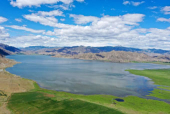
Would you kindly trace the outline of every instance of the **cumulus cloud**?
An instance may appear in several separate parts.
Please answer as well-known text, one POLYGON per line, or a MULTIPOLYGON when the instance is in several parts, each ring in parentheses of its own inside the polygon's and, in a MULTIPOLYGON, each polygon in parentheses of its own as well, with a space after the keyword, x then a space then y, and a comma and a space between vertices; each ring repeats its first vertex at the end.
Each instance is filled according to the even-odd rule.
POLYGON ((29 28, 28 28, 24 26, 11 25, 9 26, 5 26, 8 27, 19 30, 23 30, 34 33, 42 33, 46 31, 44 30, 36 30, 29 28))
POLYGON ((12 0, 10 2, 10 3, 12 6, 22 8, 28 6, 30 7, 35 6, 39 7, 40 5, 45 4, 57 4, 58 2, 62 2, 64 4, 70 4, 74 2, 72 1, 82 2, 85 0, 14 0, 16 1, 12 0))
POLYGON ((15 21, 20 22, 22 22, 22 19, 16 18, 15 21))
POLYGON ((6 22, 8 19, 0 16, 0 23, 6 22))
MULTIPOLYGON (((54 46, 53 43, 54 38, 48 37, 49 36, 37 35, 30 35, 26 36, 20 36, 6 39, 4 42, 7 44, 14 46, 21 47, 36 46, 34 45, 41 46, 54 46)), ((1 42, 1 38, 0 40, 1 42)))
MULTIPOLYGON (((9 33, 8 34, 3 26, 0 26, 0 40, 4 40, 10 36, 9 33)), ((0 16, 0 23, 6 22, 8 19, 0 16)))
POLYGON ((158 18, 157 21, 164 22, 169 22, 170 24, 170 17, 169 19, 165 18, 158 18))
POLYGON ((86 24, 90 22, 93 22, 99 20, 99 18, 97 17, 92 16, 88 16, 80 15, 70 14, 70 17, 74 18, 75 23, 78 24, 86 24))
POLYGON ((125 5, 129 5, 138 6, 146 2, 144 1, 139 2, 129 1, 124 1, 123 4, 125 5))
POLYGON ((41 12, 39 11, 41 13, 34 13, 26 15, 23 15, 24 18, 31 21, 42 24, 43 25, 47 26, 56 27, 60 28, 60 27, 64 28, 64 27, 68 28, 69 27, 73 25, 68 25, 60 23, 58 23, 58 19, 57 19, 53 16, 49 16, 46 14, 52 14, 49 12, 47 13, 46 11, 45 14, 42 15, 42 10, 41 12))
POLYGON ((38 13, 34 13, 26 15, 23 15, 24 18, 31 21, 39 23, 43 25, 54 27, 56 27, 57 22, 58 24, 58 19, 55 18, 55 16, 64 16, 63 12, 59 10, 55 10, 47 12, 45 11, 38 11, 38 13))
POLYGON ((144 14, 125 14, 127 15, 119 16, 104 16, 96 21, 96 20, 92 22, 92 24, 88 26, 72 26, 68 28, 56 29, 53 30, 55 31, 50 31, 46 32, 46 35, 51 35, 55 36, 65 42, 66 45, 66 42, 68 46, 72 45, 76 45, 97 46, 109 46, 107 45, 114 46, 121 45, 125 46, 141 48, 159 48, 166 49, 170 48, 170 44, 169 46, 167 42, 169 42, 170 36, 170 30, 168 29, 158 29, 154 28, 148 29, 140 28, 136 29, 134 28, 140 24, 138 23, 143 21, 144 14), (165 45, 163 47, 162 43, 163 44, 165 45))
POLYGON ((38 11, 37 15, 46 16, 64 16, 63 12, 59 10, 54 10, 52 11, 47 12, 45 11, 38 11))
MULTIPOLYGON (((134 39, 139 36, 139 33, 131 29, 135 26, 138 26, 138 22, 142 22, 143 20, 144 15, 142 14, 125 14, 127 15, 119 16, 103 16, 102 18, 98 18, 92 21, 92 24, 88 26, 81 26, 75 25, 77 26, 71 26, 67 28, 55 29, 53 30, 55 31, 50 31, 46 32, 46 36, 47 35, 55 36, 61 39, 65 42, 71 43, 66 45, 78 45, 95 46, 120 45, 126 45, 127 47, 127 40, 134 38, 134 39)), ((84 16, 84 18, 89 18, 89 16, 84 16)), ((80 20, 81 24, 85 22, 80 20)), ((77 16, 81 19, 82 17, 81 18, 78 14, 77 16)))
POLYGON ((10 36, 9 33, 7 33, 4 27, 0 26, 0 40, 4 40, 4 39, 9 37, 10 36))
POLYGON ((42 25, 54 27, 54 30, 45 32, 44 31, 42 35, 34 35, 22 36, 10 38, 6 38, 5 42, 8 44, 19 47, 34 45, 53 46, 73 46, 77 45, 92 46, 114 46, 121 45, 129 47, 144 48, 154 48, 169 49, 170 47, 170 28, 164 29, 151 28, 149 29, 141 28, 139 23, 143 22, 143 18, 146 16, 142 14, 128 14, 117 16, 111 16, 105 15, 101 18, 92 16, 94 18, 92 19, 91 20, 91 16, 87 16, 71 14, 74 16, 73 19, 78 25, 70 25, 61 23, 54 19, 49 19, 48 20, 49 16, 43 16, 36 14, 32 14, 28 15, 25 15, 25 18, 31 21, 40 23, 42 25), (90 23, 92 24, 84 25, 79 25, 80 24, 84 24, 86 23, 90 23), (74 17, 76 17, 76 21, 75 19, 74 17), (85 18, 85 20, 82 19, 85 18))
POLYGON ((45 17, 34 14, 30 14, 32 15, 24 15, 24 19, 25 18, 31 21, 38 22, 43 25, 47 25, 50 26, 55 27, 55 24, 59 21, 54 17, 45 17))
POLYGON ((170 14, 170 6, 166 6, 162 8, 163 13, 167 15, 170 14))
POLYGON ((47 25, 50 26, 55 27, 55 26, 58 21, 55 17, 56 16, 64 16, 62 11, 56 10, 51 11, 47 12, 43 11, 38 11, 38 13, 34 13, 22 16, 26 19, 34 22, 37 22, 43 25, 47 25))

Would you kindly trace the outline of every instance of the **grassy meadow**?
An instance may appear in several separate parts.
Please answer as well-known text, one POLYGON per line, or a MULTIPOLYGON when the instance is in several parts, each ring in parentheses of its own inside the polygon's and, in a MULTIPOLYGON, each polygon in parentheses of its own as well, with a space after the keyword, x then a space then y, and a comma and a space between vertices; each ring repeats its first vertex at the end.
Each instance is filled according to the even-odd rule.
MULTIPOLYGON (((27 92, 16 93, 12 93, 11 97, 9 98, 7 107, 11 110, 12 113, 17 114, 51 114, 88 114, 86 113, 95 114, 170 114, 170 104, 167 103, 163 101, 161 101, 149 99, 140 98, 135 96, 130 96, 124 97, 122 98, 110 95, 87 95, 75 94, 50 90, 44 89, 39 87, 37 83, 33 81, 34 83, 34 89, 31 90, 27 92), (120 102, 114 99, 119 98, 123 100, 123 102, 120 102)), ((151 92, 151 94, 147 96, 149 96, 156 97, 162 99, 169 100, 170 98, 170 91, 167 90, 170 88, 170 70, 168 69, 162 69, 158 70, 126 70, 134 74, 148 77, 154 81, 156 85, 162 85, 157 88, 151 92)))
POLYGON ((155 83, 153 84, 159 85, 158 88, 153 90, 150 95, 147 96, 151 96, 156 97, 162 99, 166 99, 170 101, 170 90, 169 92, 170 88, 170 69, 155 69, 151 70, 126 70, 133 74, 138 75, 145 76, 151 79, 153 79, 151 80, 155 83))
POLYGON ((35 82, 35 87, 36 88, 29 92, 20 93, 16 93, 12 95, 8 102, 8 108, 15 114, 27 114, 32 113, 45 114, 49 113, 51 114, 55 113, 60 114, 80 114, 78 113, 87 114, 87 113, 94 114, 120 114, 124 113, 131 114, 160 114, 158 113, 165 114, 169 114, 170 112, 170 104, 166 103, 162 101, 153 100, 149 99, 145 99, 134 96, 129 96, 122 98, 125 102, 120 102, 115 100, 115 99, 120 97, 118 97, 110 95, 85 95, 75 94, 50 90, 40 88, 35 82))

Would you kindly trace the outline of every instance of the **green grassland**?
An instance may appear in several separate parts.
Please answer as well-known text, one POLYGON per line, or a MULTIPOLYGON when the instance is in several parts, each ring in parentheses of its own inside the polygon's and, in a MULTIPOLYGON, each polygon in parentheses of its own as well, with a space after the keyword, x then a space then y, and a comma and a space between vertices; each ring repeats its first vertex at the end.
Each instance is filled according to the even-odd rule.
POLYGON ((154 89, 150 95, 147 96, 151 96, 156 97, 162 99, 166 99, 170 101, 170 91, 163 90, 159 89, 154 89))
POLYGON ((41 92, 27 92, 25 93, 19 93, 12 95, 12 96, 9 101, 8 105, 11 110, 16 114, 55 114, 86 114, 90 113, 95 114, 124 114, 119 111, 110 108, 95 104, 80 100, 76 99, 70 99, 58 100, 54 100, 50 97, 55 97, 52 95, 45 94, 41 92))
POLYGON ((148 63, 159 64, 166 65, 170 65, 170 62, 164 62, 156 61, 148 62, 144 62, 132 61, 132 63, 148 63))
POLYGON ((65 92, 61 92, 50 90, 39 88, 39 87, 35 82, 35 89, 29 92, 21 93, 17 93, 13 94, 8 102, 8 108, 15 114, 27 114, 31 113, 42 114, 49 114, 47 113, 54 114, 52 113, 59 114, 80 114, 80 113, 85 114, 89 113, 92 114, 120 114, 124 113, 131 114, 159 114, 157 113, 165 114, 169 114, 170 112, 170 104, 166 103, 162 101, 153 100, 149 99, 145 99, 133 96, 129 96, 120 99, 124 99, 124 102, 119 102, 114 99, 118 98, 118 97, 110 95, 86 95, 74 94, 65 92))
MULTIPOLYGON (((120 97, 118 97, 110 95, 87 95, 75 94, 50 90, 40 88, 36 82, 34 82, 34 89, 28 92, 11 94, 12 95, 8 102, 8 108, 15 114, 36 114, 55 114, 89 114, 120 114, 124 113, 129 114, 170 114, 170 104, 167 103, 162 101, 147 99, 141 98, 134 96, 129 96, 120 98, 124 100, 124 102, 120 102, 115 100, 115 99, 120 97)), ((148 96, 158 97, 156 98, 165 99, 169 99, 170 97, 170 91, 169 91, 162 90, 170 87, 170 70, 168 69, 163 69, 161 70, 126 70, 131 73, 148 77, 154 81, 156 85, 161 85, 162 89, 158 89, 156 89, 148 96)))
POLYGON ((168 86, 166 87, 170 86, 170 69, 156 69, 152 70, 125 70, 128 71, 133 74, 147 77, 153 80, 153 82, 157 85, 168 86))
POLYGON ((133 74, 138 75, 145 76, 151 79, 152 79, 152 81, 157 85, 161 85, 157 87, 159 88, 153 90, 151 94, 149 96, 157 97, 157 98, 170 100, 170 90, 169 92, 170 88, 170 69, 156 69, 152 70, 126 70, 133 74))

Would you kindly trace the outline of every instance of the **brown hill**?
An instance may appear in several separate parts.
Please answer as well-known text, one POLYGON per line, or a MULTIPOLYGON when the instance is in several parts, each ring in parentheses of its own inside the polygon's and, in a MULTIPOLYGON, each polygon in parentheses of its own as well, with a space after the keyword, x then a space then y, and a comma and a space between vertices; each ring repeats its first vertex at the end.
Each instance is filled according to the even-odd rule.
POLYGON ((109 61, 112 62, 135 62, 133 61, 142 62, 150 62, 155 61, 168 62, 170 61, 169 57, 155 57, 147 55, 143 53, 130 52, 120 51, 111 51, 111 52, 95 53, 83 53, 76 55, 65 54, 65 55, 60 54, 56 54, 55 57, 59 57, 72 58, 77 59, 94 60, 109 61))

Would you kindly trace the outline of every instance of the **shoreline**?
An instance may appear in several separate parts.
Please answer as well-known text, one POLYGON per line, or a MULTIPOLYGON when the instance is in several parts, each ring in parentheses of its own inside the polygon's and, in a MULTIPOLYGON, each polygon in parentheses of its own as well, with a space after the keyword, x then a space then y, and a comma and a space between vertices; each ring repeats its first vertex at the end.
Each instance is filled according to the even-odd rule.
MULTIPOLYGON (((93 101, 93 102, 90 100, 85 98, 88 97, 93 97, 98 96, 96 97, 108 96, 116 98, 120 98, 122 97, 118 97, 111 95, 87 95, 77 94, 73 94, 68 92, 58 91, 45 89, 40 87, 36 81, 32 80, 29 80, 33 83, 34 87, 34 88, 30 90, 26 91, 27 92, 38 92, 49 93, 53 93, 53 95, 56 95, 57 93, 59 94, 63 94, 63 93, 67 95, 67 96, 71 95, 69 96, 73 96, 78 99, 88 101, 86 102, 91 102, 97 104, 95 103, 102 105, 99 103, 97 103, 99 101, 93 101)), ((147 99, 137 97, 135 96, 128 96, 121 98, 124 99, 129 99, 127 98, 135 99, 133 98, 145 100, 147 99)), ((126 107, 121 107, 120 105, 119 109, 120 107, 122 108, 118 110, 131 114, 130 113, 126 107), (125 110, 127 111, 124 111, 125 110)), ((159 102, 164 102, 166 104, 164 101, 151 100, 150 98, 150 101, 159 102)), ((102 106, 110 107, 107 103, 105 104, 104 102, 105 105, 102 106)), ((119 103, 119 102, 114 101, 114 102, 119 103)), ((111 108, 116 109, 118 108, 114 108, 113 107, 111 108)), ((21 78, 20 76, 17 77, 21 78)), ((5 70, 4 70, 4 71, 8 72, 5 70)), ((25 79, 28 80, 30 79, 25 79)), ((24 93, 26 92, 21 92, 24 93)), ((12 73, 11 75, 13 75, 12 73)), ((24 79, 23 77, 22 79, 24 79)), ((12 94, 14 94, 13 92, 12 94)), ((133 107, 132 108, 133 110, 133 107)))
POLYGON ((142 62, 138 61, 134 61, 124 62, 116 62, 108 60, 98 60, 88 59, 78 58, 70 57, 66 57, 62 56, 60 57, 48 55, 46 56, 56 57, 54 58, 59 58, 72 59, 82 60, 93 61, 105 62, 116 63, 144 63, 157 64, 166 65, 170 65, 170 62, 154 61, 140 61, 142 62))
MULTIPOLYGON (((122 62, 117 62, 106 60, 99 60, 87 59, 77 58, 71 57, 67 57, 61 56, 59 57, 51 55, 46 54, 48 55, 44 54, 27 54, 30 55, 37 55, 38 56, 39 55, 44 56, 48 56, 56 58, 72 59, 82 60, 93 61, 105 62, 116 63, 146 63, 155 64, 166 65, 170 65, 170 62, 155 61, 143 61, 139 62, 141 61, 136 61, 122 62)), ((28 55, 26 54, 13 54, 16 55, 28 55)), ((18 63, 20 63, 19 61, 18 63)))
POLYGON ((7 69, 5 68, 12 67, 16 64, 17 64, 19 63, 15 61, 10 59, 4 58, 0 58, 5 61, 5 65, 4 63, 1 64, 0 81, 0 89, 3 94, 0 94, 0 112, 3 114, 9 114, 11 113, 9 109, 7 107, 9 97, 10 98, 12 94, 20 92, 26 92, 33 88, 33 87, 30 80, 22 78, 19 76, 12 74, 5 70, 7 69), (27 84, 29 85, 26 85, 27 84))
MULTIPOLYGON (((153 85, 158 86, 152 90, 152 91, 147 92, 149 93, 151 93, 145 96, 149 96, 155 89, 164 89, 166 90, 164 86, 165 86, 167 85, 161 86, 163 85, 159 85, 155 84, 155 82, 152 78, 142 75, 135 74, 130 72, 131 71, 136 70, 138 69, 124 69, 124 71, 129 72, 131 74, 132 74, 144 77, 149 79, 151 80, 148 80, 153 82, 153 85)), ((29 80, 34 82, 35 83, 39 86, 39 88, 50 90, 52 89, 50 89, 41 87, 36 81, 29 79, 23 78, 19 76, 17 77, 19 77, 23 79, 29 80)), ((64 92, 73 94, 82 95, 89 95, 87 94, 75 93, 63 91, 53 90, 52 91, 64 92)), ((19 64, 22 62, 18 62, 12 59, 8 59, 13 61, 16 63, 9 67, 11 67, 12 67, 17 64, 19 64)), ((148 70, 160 70, 162 69, 145 69, 141 70, 137 70, 139 71, 148 70)), ((95 60, 89 60, 92 61, 106 62, 110 62, 111 61, 107 61, 95 60)), ((91 95, 109 95, 111 94, 88 94, 91 95)), ((8 68, 8 67, 5 68, 2 70, 9 73, 11 74, 11 73, 7 71, 6 70, 6 68, 8 68)), ((62 57, 60 58, 71 59, 76 59, 74 58, 68 58, 62 57)), ((127 95, 123 97, 133 96, 134 95, 127 95)), ((149 63, 147 62, 136 62, 139 63, 149 63)), ((162 70, 166 69, 164 70, 167 70, 170 68, 165 68, 163 69, 162 70)), ((170 91, 170 86, 168 86, 167 87, 170 91)), ((80 60, 87 60, 85 59, 77 59, 80 60)), ((127 62, 130 63, 137 63, 135 62, 127 62)), ((115 62, 111 62, 112 63, 117 63, 115 62)), ((154 64, 158 64, 156 63, 151 63, 154 64)), ((14 74, 13 74, 12 75, 18 76, 14 74)), ((139 98, 143 98, 145 97, 141 97, 139 98)), ((113 96, 114 96, 116 95, 111 95, 113 96)), ((155 100, 152 98, 151 98, 151 99, 155 100)), ((115 96, 118 97, 120 96, 115 96)), ((135 96, 138 97, 140 96, 135 96)), ((51 57, 53 57, 52 55, 51 57)), ((160 99, 159 101, 161 101, 160 99)))

